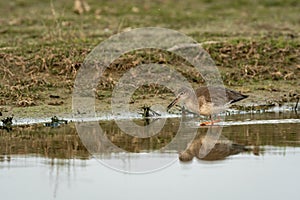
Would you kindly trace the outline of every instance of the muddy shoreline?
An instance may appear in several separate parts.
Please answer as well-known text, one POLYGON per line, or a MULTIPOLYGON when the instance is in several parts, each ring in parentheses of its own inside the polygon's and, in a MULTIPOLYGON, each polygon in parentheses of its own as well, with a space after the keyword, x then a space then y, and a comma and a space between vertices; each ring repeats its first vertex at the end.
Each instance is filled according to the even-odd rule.
MULTIPOLYGON (((53 2, 50 10, 48 1, 36 3, 36 0, 9 4, 1 2, 0 39, 0 111, 4 117, 13 115, 20 118, 31 117, 49 117, 71 113, 73 88, 76 76, 88 54, 99 44, 116 34, 144 27, 163 27, 178 31, 196 40, 211 57, 219 71, 225 87, 247 94, 249 98, 237 105, 237 109, 266 107, 274 105, 282 105, 286 103, 295 103, 300 93, 300 37, 299 14, 296 1, 282 1, 273 5, 268 1, 263 1, 247 4, 238 1, 234 7, 224 1, 202 2, 191 0, 187 10, 181 9, 188 5, 182 1, 175 4, 168 0, 161 2, 153 1, 142 4, 136 4, 117 0, 116 2, 101 2, 90 0, 92 10, 81 15, 72 11, 73 2, 53 2), (28 15, 27 10, 34 14, 28 15), (229 18, 224 21, 224 16, 229 18), (158 13, 158 9, 164 11, 158 13), (203 9, 207 11, 198 12, 203 9)), ((120 78, 125 72, 142 64, 157 63, 171 68, 179 72, 191 83, 194 88, 205 84, 201 75, 188 63, 183 59, 169 52, 160 50, 146 49, 126 53, 112 63, 105 71, 95 90, 97 112, 110 112, 111 93, 120 78)), ((135 113, 140 106, 159 104, 166 106, 174 96, 171 92, 154 85, 148 85, 135 93, 132 99, 132 108, 135 113)))

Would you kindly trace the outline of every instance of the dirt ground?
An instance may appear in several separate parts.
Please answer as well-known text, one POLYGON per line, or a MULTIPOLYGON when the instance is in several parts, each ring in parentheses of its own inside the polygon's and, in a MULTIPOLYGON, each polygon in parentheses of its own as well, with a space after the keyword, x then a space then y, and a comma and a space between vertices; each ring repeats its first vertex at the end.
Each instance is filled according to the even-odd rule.
MULTIPOLYGON (((238 105, 251 107, 255 105, 281 105, 288 102, 296 102, 300 92, 300 2, 291 0, 285 1, 236 1, 232 3, 219 0, 199 2, 195 0, 191 0, 180 2, 168 0, 140 1, 125 1, 101 2, 94 0, 86 0, 90 8, 81 10, 74 10, 72 1, 56 1, 18 0, 8 2, 0 1, 0 110, 4 117, 12 114, 16 117, 48 117, 59 114, 63 115, 72 112, 72 97, 74 81, 83 61, 96 45, 117 33, 143 27, 164 27, 179 31, 191 37, 201 44, 215 62, 221 74, 225 86, 249 95, 247 99, 238 105)), ((143 51, 128 53, 117 60, 105 71, 105 75, 99 83, 96 91, 96 111, 105 113, 110 111, 111 92, 122 75, 129 69, 141 64, 149 62, 175 66, 188 80, 195 87, 204 83, 200 75, 191 67, 185 65, 184 61, 174 57, 167 52, 143 51)), ((160 104, 167 106, 174 96, 170 91, 156 85, 148 85, 140 88, 133 95, 131 105, 135 110, 144 105, 160 104)))

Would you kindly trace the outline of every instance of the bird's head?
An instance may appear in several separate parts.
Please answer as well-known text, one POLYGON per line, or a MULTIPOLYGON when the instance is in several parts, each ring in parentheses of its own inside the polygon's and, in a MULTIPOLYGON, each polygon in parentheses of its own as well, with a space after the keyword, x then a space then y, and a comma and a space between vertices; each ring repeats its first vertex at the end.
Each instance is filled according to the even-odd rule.
POLYGON ((192 96, 192 92, 191 89, 190 89, 186 87, 182 87, 182 88, 178 90, 178 94, 174 100, 168 105, 167 110, 167 111, 169 110, 175 105, 179 102, 183 102, 187 99, 190 98, 191 94, 192 96))

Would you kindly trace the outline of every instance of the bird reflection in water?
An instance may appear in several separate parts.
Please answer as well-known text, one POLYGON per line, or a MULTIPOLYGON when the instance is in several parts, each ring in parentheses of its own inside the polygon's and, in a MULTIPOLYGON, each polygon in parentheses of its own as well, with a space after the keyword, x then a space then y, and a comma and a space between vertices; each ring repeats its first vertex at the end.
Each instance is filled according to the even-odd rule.
POLYGON ((200 160, 210 161, 223 160, 229 156, 238 154, 244 152, 252 151, 252 149, 241 144, 237 144, 227 139, 225 136, 221 135, 221 127, 212 127, 212 126, 207 129, 202 128, 198 129, 198 132, 194 140, 190 142, 187 148, 179 154, 179 161, 186 162, 191 161, 195 157, 200 160))

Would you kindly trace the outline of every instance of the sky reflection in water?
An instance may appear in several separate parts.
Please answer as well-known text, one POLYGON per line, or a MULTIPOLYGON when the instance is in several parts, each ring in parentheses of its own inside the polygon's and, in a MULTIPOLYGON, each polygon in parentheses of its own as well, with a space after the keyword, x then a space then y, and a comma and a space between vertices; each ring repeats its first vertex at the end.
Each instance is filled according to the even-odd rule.
MULTIPOLYGON (((300 123, 291 124, 263 124, 232 126, 224 127, 218 144, 223 145, 223 149, 216 154, 220 157, 212 156, 208 159, 198 158, 195 154, 190 162, 182 162, 177 159, 167 167, 156 172, 136 175, 119 172, 106 167, 93 158, 83 149, 77 134, 72 132, 73 128, 67 127, 56 129, 39 129, 39 134, 34 134, 30 131, 25 129, 20 132, 9 133, 1 132, 0 183, 1 198, 6 199, 123 199, 164 199, 186 199, 190 198, 213 199, 297 199, 300 175, 299 171, 300 163, 300 123), (239 151, 224 154, 224 144, 227 152, 237 147, 239 151)), ((124 161, 129 163, 136 159, 141 159, 140 155, 147 154, 163 159, 167 157, 178 158, 178 151, 161 154, 157 153, 137 153, 141 152, 147 152, 147 146, 156 144, 144 140, 140 145, 138 140, 133 148, 123 146, 132 152, 130 158, 124 161)), ((201 133, 197 133, 196 139, 189 148, 191 153, 201 145, 201 133)), ((108 137, 117 144, 120 139, 117 133, 108 137)), ((103 157, 106 159, 118 161, 118 154, 103 157)), ((272 119, 277 118, 271 114, 264 119, 272 119)), ((167 139, 160 136, 161 144, 167 139)), ((133 138, 125 138, 125 141, 131 141, 133 138)), ((297 118, 292 115, 285 118, 297 118)))

